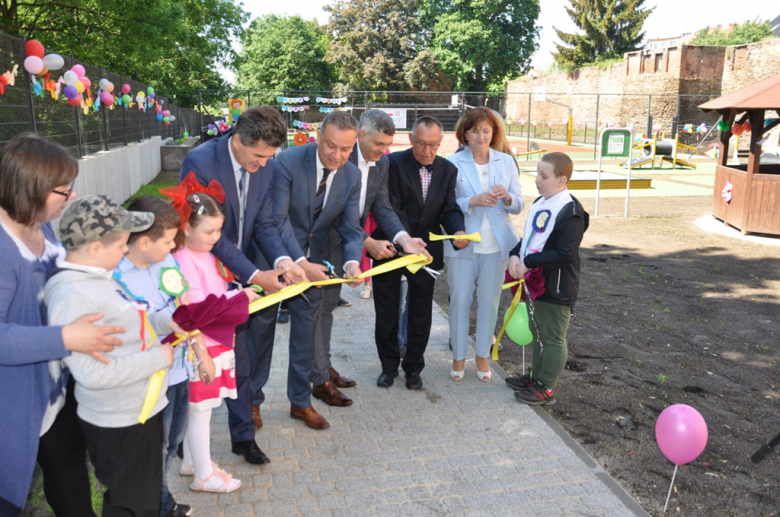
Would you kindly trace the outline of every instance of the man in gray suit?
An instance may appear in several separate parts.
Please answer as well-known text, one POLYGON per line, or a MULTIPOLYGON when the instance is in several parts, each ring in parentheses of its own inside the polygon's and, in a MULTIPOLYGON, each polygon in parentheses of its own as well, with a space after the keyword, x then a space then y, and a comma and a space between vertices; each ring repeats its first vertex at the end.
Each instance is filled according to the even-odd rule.
MULTIPOLYGON (((318 136, 318 142, 285 150, 275 157, 274 212, 277 227, 283 243, 290 256, 305 272, 310 281, 325 280, 328 269, 322 262, 326 256, 326 246, 331 229, 335 226, 341 239, 341 251, 345 260, 344 268, 348 276, 356 277, 361 273, 359 265, 363 247, 363 233, 359 223, 360 170, 348 161, 357 133, 357 121, 347 112, 335 111, 324 117, 318 136)), ((291 405, 290 417, 302 420, 311 428, 320 429, 329 427, 327 420, 314 410, 311 404, 311 387, 309 380, 314 361, 313 338, 316 320, 322 299, 322 288, 312 288, 288 301, 291 319, 287 392, 291 405)), ((253 390, 252 399, 259 417, 259 405, 264 399, 262 389, 267 381, 270 368, 277 306, 267 309, 270 335, 260 341, 252 366, 253 390)), ((356 287, 363 281, 356 281, 349 284, 356 287)))
MULTIPOLYGON (((390 204, 388 191, 387 176, 389 162, 385 153, 393 141, 395 126, 390 116, 380 109, 367 110, 361 117, 355 145, 349 160, 361 170, 360 210, 360 226, 364 229, 369 212, 386 234, 406 252, 415 254, 424 253, 426 245, 422 239, 410 237, 390 204)), ((313 385, 312 395, 331 406, 347 406, 352 404, 352 400, 342 393, 338 388, 354 387, 357 383, 340 375, 331 365, 330 354, 333 311, 338 305, 341 285, 322 287, 322 304, 315 329, 314 341, 315 363, 310 378, 313 385)), ((374 239, 363 230, 363 245, 370 256, 376 260, 391 258, 395 253, 395 246, 390 241, 374 239)), ((342 276, 342 263, 341 240, 339 232, 334 226, 331 230, 325 249, 327 254, 326 259, 333 265, 337 275, 342 276)))

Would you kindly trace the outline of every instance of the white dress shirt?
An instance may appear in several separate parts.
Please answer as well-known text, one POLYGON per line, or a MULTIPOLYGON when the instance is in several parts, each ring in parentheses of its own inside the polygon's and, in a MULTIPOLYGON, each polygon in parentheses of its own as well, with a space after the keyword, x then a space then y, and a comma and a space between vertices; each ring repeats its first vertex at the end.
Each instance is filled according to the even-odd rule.
MULTIPOLYGON (((376 162, 370 161, 365 161, 358 141, 357 150, 358 148, 358 168, 360 169, 362 177, 360 204, 360 209, 361 217, 365 212, 366 206, 365 208, 367 193, 367 186, 370 167, 376 166, 376 162)), ((408 233, 405 231, 400 231, 393 237, 392 242, 396 243, 399 237, 408 233)))

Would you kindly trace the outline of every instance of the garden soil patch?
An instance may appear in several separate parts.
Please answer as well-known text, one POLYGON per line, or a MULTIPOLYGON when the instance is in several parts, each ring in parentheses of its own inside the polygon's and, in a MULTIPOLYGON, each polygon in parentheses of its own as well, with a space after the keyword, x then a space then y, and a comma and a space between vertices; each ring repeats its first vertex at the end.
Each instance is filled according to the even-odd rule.
MULTIPOLYGON (((581 248, 582 270, 580 293, 569 331, 569 358, 556 393, 557 404, 546 409, 650 514, 661 515, 674 467, 662 454, 655 443, 654 426, 659 413, 671 404, 690 404, 704 416, 709 428, 709 443, 700 458, 679 469, 668 514, 699 516, 780 515, 780 453, 771 453, 759 466, 750 462, 750 455, 764 442, 780 433, 778 365, 780 350, 780 249, 704 233, 693 222, 710 211, 711 197, 643 198, 632 200, 630 219, 608 214, 622 214, 623 199, 602 199, 600 219, 592 218, 581 248)), ((513 375, 522 369, 522 349, 505 337, 499 363, 513 375)), ((434 296, 443 308, 448 308, 446 281, 439 281, 434 296)), ((499 322, 512 299, 508 291, 503 294, 499 322)), ((596 200, 584 197, 582 204, 593 215, 596 200)), ((514 222, 521 229, 527 209, 514 222)), ((530 347, 526 352, 526 365, 530 368, 530 347)), ((508 387, 506 399, 515 403, 508 387)), ((472 336, 476 315, 472 310, 472 336)))

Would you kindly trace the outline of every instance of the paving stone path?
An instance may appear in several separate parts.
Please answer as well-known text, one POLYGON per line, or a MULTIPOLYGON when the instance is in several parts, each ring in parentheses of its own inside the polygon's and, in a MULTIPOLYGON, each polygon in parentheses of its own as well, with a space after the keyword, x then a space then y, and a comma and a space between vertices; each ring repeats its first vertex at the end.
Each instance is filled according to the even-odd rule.
POLYGON ((403 373, 390 389, 377 388, 375 383, 380 370, 374 342, 374 301, 359 299, 356 290, 344 288, 344 296, 353 302, 353 307, 336 309, 333 337, 333 367, 359 383, 356 388, 344 390, 355 402, 348 408, 331 408, 313 398, 314 407, 330 421, 331 428, 321 431, 310 430, 301 422, 290 419, 286 388, 288 325, 278 325, 271 374, 262 411, 264 426, 256 435, 257 443, 272 461, 263 467, 247 464, 231 453, 225 405, 215 411, 212 424, 212 459, 243 482, 240 490, 229 494, 194 493, 188 489, 191 478, 180 478, 178 458, 172 465, 168 483, 177 500, 195 507, 195 517, 226 516, 401 516, 408 515, 541 516, 585 515, 600 516, 649 515, 541 409, 517 403, 502 378, 504 372, 493 363, 493 378, 488 384, 477 379, 473 358, 466 362, 466 378, 457 383, 450 379, 451 354, 448 349, 449 326, 445 313, 436 305, 423 378, 426 387, 419 393, 405 389, 403 373))

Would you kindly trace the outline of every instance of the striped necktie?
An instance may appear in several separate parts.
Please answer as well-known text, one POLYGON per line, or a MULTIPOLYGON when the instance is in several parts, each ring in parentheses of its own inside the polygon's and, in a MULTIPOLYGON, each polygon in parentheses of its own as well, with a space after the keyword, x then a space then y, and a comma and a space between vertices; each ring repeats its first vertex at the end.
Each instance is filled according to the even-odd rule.
POLYGON ((317 220, 322 211, 324 204, 326 192, 327 181, 329 174, 333 172, 323 167, 323 175, 318 187, 316 195, 316 202, 315 206, 313 219, 312 224, 314 224, 317 220))

